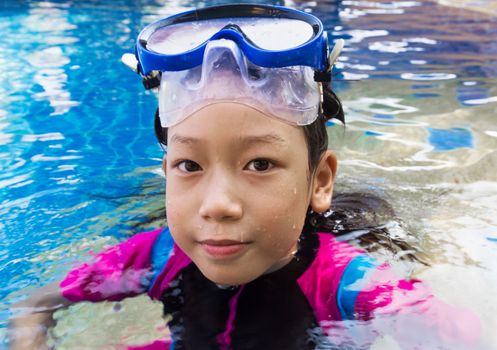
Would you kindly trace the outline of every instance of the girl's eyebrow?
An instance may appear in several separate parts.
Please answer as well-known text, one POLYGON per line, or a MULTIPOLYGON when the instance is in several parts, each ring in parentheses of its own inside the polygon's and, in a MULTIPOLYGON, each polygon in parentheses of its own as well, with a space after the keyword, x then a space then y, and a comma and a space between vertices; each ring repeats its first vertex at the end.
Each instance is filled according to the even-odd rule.
POLYGON ((184 136, 177 134, 173 134, 171 138, 171 143, 176 143, 192 145, 190 144, 196 144, 200 142, 200 140, 196 138, 184 136))
MULTIPOLYGON (((274 133, 267 133, 269 134, 258 135, 254 135, 242 136, 237 140, 240 144, 248 146, 248 145, 260 143, 267 144, 273 144, 284 145, 287 143, 286 140, 279 135, 274 133)), ((178 134, 173 134, 171 138, 171 143, 177 143, 191 145, 201 143, 201 139, 193 137, 185 136, 178 134)))
POLYGON ((268 144, 277 144, 282 145, 286 144, 286 140, 277 134, 273 133, 268 133, 270 134, 258 135, 253 135, 242 137, 240 139, 240 143, 246 145, 261 143, 268 144))

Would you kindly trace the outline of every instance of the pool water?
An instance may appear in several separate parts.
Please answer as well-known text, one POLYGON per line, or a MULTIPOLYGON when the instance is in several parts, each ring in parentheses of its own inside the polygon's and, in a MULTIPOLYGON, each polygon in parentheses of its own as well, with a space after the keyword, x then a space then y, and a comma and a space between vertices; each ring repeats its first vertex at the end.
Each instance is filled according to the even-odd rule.
MULTIPOLYGON (((453 8, 431 1, 297 1, 267 1, 312 12, 323 20, 331 38, 346 38, 346 47, 339 61, 335 79, 336 90, 346 106, 347 128, 332 132, 331 146, 339 155, 338 192, 363 190, 378 194, 392 203, 405 228, 397 233, 417 248, 430 265, 408 264, 411 274, 428 282, 440 299, 472 310, 482 321, 481 349, 497 348, 497 305, 493 299, 497 292, 497 134, 497 13, 491 1, 456 1, 453 8)), ((157 98, 143 90, 138 77, 120 64, 121 54, 132 51, 138 30, 153 20, 194 7, 231 2, 227 1, 96 1, 0 1, 0 348, 6 347, 6 328, 10 305, 46 283, 62 278, 75 262, 87 259, 96 251, 136 233, 136 225, 143 229, 162 226, 162 177, 160 168, 162 153, 154 138, 152 120, 157 98)), ((51 333, 58 349, 115 349, 116 344, 140 344, 166 333, 160 307, 140 298, 117 304, 79 305, 57 313, 59 324, 51 333)), ((383 334, 371 348, 396 348, 396 343, 383 334)), ((390 258, 396 263, 401 252, 390 258)))

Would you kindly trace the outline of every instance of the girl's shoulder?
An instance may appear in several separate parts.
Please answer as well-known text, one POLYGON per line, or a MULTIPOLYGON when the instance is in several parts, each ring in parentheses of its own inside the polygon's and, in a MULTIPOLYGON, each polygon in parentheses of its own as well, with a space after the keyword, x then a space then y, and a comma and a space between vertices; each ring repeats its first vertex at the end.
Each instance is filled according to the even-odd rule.
POLYGON ((116 301, 130 296, 134 296, 146 292, 150 284, 154 269, 154 254, 157 250, 157 243, 167 241, 170 235, 167 229, 161 228, 151 231, 140 233, 118 244, 109 247, 96 255, 88 262, 81 264, 69 272, 60 284, 61 293, 65 298, 74 302, 81 301, 100 301, 107 300, 116 301))
POLYGON ((339 320, 348 318, 341 302, 346 293, 343 292, 346 290, 344 283, 349 283, 350 277, 356 275, 356 271, 362 268, 369 268, 374 265, 369 262, 369 258, 365 251, 345 242, 338 241, 332 233, 322 232, 318 232, 319 245, 315 253, 315 257, 310 265, 297 281, 301 290, 306 297, 313 310, 319 322, 324 321, 339 320))
POLYGON ((192 261, 175 243, 168 227, 165 227, 162 232, 158 235, 150 254, 151 268, 152 275, 147 290, 148 295, 153 299, 160 299, 165 289, 169 287, 183 269, 187 267, 192 261))

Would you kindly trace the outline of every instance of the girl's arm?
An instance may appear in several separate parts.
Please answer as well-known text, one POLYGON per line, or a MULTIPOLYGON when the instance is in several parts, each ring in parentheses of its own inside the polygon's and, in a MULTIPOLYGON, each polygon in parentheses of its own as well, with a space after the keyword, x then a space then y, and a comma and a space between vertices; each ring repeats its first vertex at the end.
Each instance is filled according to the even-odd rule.
POLYGON ((11 308, 13 314, 10 320, 8 332, 10 347, 11 350, 31 349, 49 349, 47 342, 47 332, 48 328, 54 325, 53 314, 58 309, 69 306, 72 302, 63 297, 58 283, 52 283, 38 290, 26 300, 14 304, 11 308))
MULTIPOLYGON (((107 249, 97 255, 93 261, 83 264, 69 272, 65 278, 59 283, 53 283, 42 288, 26 300, 15 304, 12 308, 13 314, 9 326, 9 334, 11 349, 48 349, 47 338, 47 329, 54 324, 53 313, 59 309, 80 301, 98 302, 103 301, 117 301, 147 292, 154 274, 154 269, 150 259, 154 254, 155 241, 162 231, 166 244, 170 235, 168 230, 159 229, 157 230, 138 234, 123 242, 107 249)), ((168 252, 162 238, 156 248, 159 253, 168 252)), ((167 257, 161 260, 167 261, 167 257)))

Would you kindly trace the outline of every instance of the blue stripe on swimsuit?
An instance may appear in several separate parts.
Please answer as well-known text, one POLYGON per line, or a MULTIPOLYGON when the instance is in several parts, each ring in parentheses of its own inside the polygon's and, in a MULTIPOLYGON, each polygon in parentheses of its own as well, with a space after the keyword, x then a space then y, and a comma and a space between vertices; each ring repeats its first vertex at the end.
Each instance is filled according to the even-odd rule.
POLYGON ((360 292, 365 286, 368 280, 365 276, 367 272, 377 267, 378 263, 372 258, 366 255, 358 255, 349 262, 342 275, 337 292, 337 303, 341 316, 343 320, 351 320, 355 318, 354 316, 355 304, 357 297, 360 292))
POLYGON ((163 270, 173 251, 174 241, 168 227, 165 227, 161 233, 157 237, 152 249, 151 255, 152 277, 150 282, 149 287, 153 286, 156 280, 159 275, 163 270))

